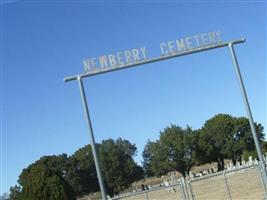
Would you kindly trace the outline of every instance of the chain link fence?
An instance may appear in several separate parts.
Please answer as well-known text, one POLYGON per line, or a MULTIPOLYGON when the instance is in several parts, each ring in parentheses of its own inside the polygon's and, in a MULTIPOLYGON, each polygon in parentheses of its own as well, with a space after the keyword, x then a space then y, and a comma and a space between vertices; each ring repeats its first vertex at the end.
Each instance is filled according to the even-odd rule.
POLYGON ((133 192, 125 193, 115 197, 111 198, 111 200, 123 199, 124 200, 200 200, 227 199, 232 200, 249 199, 247 200, 256 199, 267 199, 266 190, 264 186, 260 165, 256 161, 253 163, 247 163, 237 167, 233 166, 229 169, 219 172, 212 173, 204 175, 200 175, 200 177, 191 178, 187 180, 183 178, 177 179, 175 185, 172 179, 172 184, 166 185, 167 181, 164 186, 160 185, 155 185, 146 190, 137 192, 133 192))
POLYGON ((261 172, 259 164, 254 164, 249 166, 243 166, 229 170, 227 170, 189 180, 188 184, 190 189, 191 197, 192 200, 211 199, 262 199, 266 199, 266 189, 264 186, 261 172))
POLYGON ((111 200, 116 200, 120 199, 127 200, 153 200, 151 199, 158 200, 187 200, 188 197, 186 195, 184 185, 184 181, 183 179, 179 179, 178 178, 177 182, 178 183, 161 186, 163 185, 156 185, 146 190, 137 192, 129 193, 125 193, 115 197, 111 198, 111 200))

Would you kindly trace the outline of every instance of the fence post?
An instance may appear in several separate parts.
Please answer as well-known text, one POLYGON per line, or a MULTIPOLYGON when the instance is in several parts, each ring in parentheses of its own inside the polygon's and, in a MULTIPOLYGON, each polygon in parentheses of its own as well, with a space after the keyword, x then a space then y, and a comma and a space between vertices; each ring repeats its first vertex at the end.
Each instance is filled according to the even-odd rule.
POLYGON ((191 194, 192 200, 194 200, 194 195, 191 184, 191 180, 190 179, 188 183, 189 185, 190 192, 191 194))
POLYGON ((182 181, 184 189, 185 189, 186 199, 190 200, 189 193, 188 192, 186 180, 185 181, 184 177, 182 177, 182 181))
POLYGON ((185 193, 183 181, 183 177, 178 180, 178 184, 180 187, 179 186, 180 190, 180 191, 184 200, 187 200, 186 194, 185 193))
POLYGON ((228 183, 227 178, 225 174, 225 172, 223 172, 223 174, 226 186, 228 194, 229 200, 232 200, 230 190, 228 183))
POLYGON ((149 200, 148 194, 147 190, 145 193, 146 197, 146 200, 149 200))
POLYGON ((264 192, 265 199, 267 199, 267 195, 266 188, 264 182, 261 168, 259 164, 257 166, 257 170, 259 174, 261 182, 264 192))

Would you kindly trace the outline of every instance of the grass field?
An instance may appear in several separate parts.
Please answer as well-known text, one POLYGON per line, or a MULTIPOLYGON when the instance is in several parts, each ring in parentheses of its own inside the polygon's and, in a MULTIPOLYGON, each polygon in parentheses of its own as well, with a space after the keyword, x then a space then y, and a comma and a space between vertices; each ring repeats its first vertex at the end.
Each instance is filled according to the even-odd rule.
MULTIPOLYGON (((230 191, 231 199, 236 200, 243 200, 264 199, 264 192, 259 175, 257 168, 252 168, 244 170, 230 173, 226 175, 229 186, 230 191)), ((192 183, 192 187, 194 195, 194 200, 204 200, 225 199, 229 199, 229 195, 226 186, 224 176, 220 174, 220 176, 211 177, 209 178, 193 182, 192 183)), ((164 189, 152 192, 148 192, 148 200, 178 200, 183 199, 180 191, 177 185, 174 192, 168 191, 164 189)), ((134 196, 123 199, 127 200, 142 200, 146 199, 146 194, 134 196)), ((192 197, 189 198, 192 199, 192 197)))
MULTIPOLYGON (((245 170, 227 174, 226 175, 230 191, 231 198, 236 200, 240 199, 241 200, 246 199, 250 200, 257 199, 264 199, 264 191, 259 174, 256 168, 251 168, 246 170, 245 170)), ((229 198, 224 178, 224 176, 219 176, 214 177, 205 179, 192 183, 193 190, 194 196, 195 194, 195 199, 229 199, 229 198)))
MULTIPOLYGON (((259 173, 257 167, 252 167, 234 172, 226 173, 226 177, 229 187, 231 198, 233 200, 257 200, 264 199, 264 191, 259 173)), ((225 179, 223 175, 211 177, 205 179, 194 181, 191 184, 194 197, 194 200, 216 200, 229 199, 229 195, 227 191, 227 187, 225 183, 225 179)), ((175 186, 173 190, 169 189, 162 189, 155 191, 151 192, 147 192, 147 196, 146 198, 146 194, 142 194, 125 198, 122 199, 127 200, 145 200, 148 198, 150 200, 178 200, 183 199, 179 186, 175 186)), ((91 195, 79 200, 95 200, 100 199, 100 195, 98 193, 93 196, 91 195)), ((148 182, 157 182, 161 180, 158 178, 148 180, 148 182)), ((190 192, 189 186, 187 183, 187 189, 191 200, 193 195, 190 192)))

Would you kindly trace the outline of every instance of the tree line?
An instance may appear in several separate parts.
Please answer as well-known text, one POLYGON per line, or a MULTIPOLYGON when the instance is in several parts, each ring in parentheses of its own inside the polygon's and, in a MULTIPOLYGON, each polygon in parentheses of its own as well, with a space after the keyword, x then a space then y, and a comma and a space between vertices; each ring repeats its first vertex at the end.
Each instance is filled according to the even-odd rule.
MULTIPOLYGON (((128 141, 120 138, 116 140, 111 139, 105 140, 97 144, 97 148, 105 185, 108 194, 112 196, 128 188, 133 182, 147 177, 164 175, 170 171, 178 171, 184 176, 188 175, 191 168, 196 165, 213 162, 217 162, 218 170, 224 170, 224 159, 231 159, 234 164, 249 155, 256 157, 254 142, 251 133, 248 119, 244 117, 236 117, 226 114, 218 114, 206 121, 201 129, 193 130, 189 125, 185 128, 175 125, 170 125, 160 132, 159 140, 153 141, 148 140, 142 152, 143 160, 142 166, 140 166, 133 160, 137 153, 137 149, 135 145, 128 141)), ((18 179, 18 184, 10 188, 10 195, 9 200, 73 200, 80 196, 94 192, 99 191, 99 187, 93 157, 92 150, 90 144, 77 150, 73 155, 69 156, 65 154, 48 156, 44 156, 24 169, 18 179)), ((255 123, 257 133, 261 142, 262 147, 265 151, 267 145, 264 141, 263 127, 260 123, 255 123)))
MULTIPOLYGON (((188 126, 184 128, 174 125, 169 126, 162 131, 158 140, 154 141, 148 141, 143 152, 143 165, 145 172, 148 176, 158 176, 174 170, 179 171, 184 176, 188 175, 190 170, 193 166, 206 163, 217 162, 218 171, 224 170, 224 159, 231 159, 234 165, 238 162, 241 162, 242 157, 247 160, 248 155, 256 156, 254 141, 252 136, 248 119, 244 117, 239 117, 237 118, 227 114, 218 114, 206 121, 201 129, 195 130, 188 126)), ((256 131, 263 148, 267 146, 264 140, 263 126, 259 123, 255 123, 256 131)))
MULTIPOLYGON (((80 196, 93 192, 99 191, 99 186, 92 152, 91 145, 86 145, 86 146, 76 151, 73 155, 69 156, 66 154, 47 156, 40 157, 40 159, 23 170, 18 179, 18 185, 10 188, 10 200, 73 200, 80 196)), ((133 158, 136 155, 137 149, 135 145, 126 140, 120 138, 116 140, 111 139, 103 140, 101 144, 97 144, 97 148, 99 153, 99 158, 106 188, 108 194, 113 195, 125 189, 133 182, 142 178, 144 174, 142 167, 137 165, 133 158)))

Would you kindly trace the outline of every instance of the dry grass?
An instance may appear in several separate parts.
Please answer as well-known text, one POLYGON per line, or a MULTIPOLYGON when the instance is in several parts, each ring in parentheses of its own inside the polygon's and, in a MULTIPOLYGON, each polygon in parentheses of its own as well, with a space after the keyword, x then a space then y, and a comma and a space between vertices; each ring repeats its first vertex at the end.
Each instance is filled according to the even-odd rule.
MULTIPOLYGON (((232 200, 256 200, 264 198, 264 192, 258 172, 256 168, 251 168, 246 170, 230 173, 226 175, 230 190, 232 200)), ((212 177, 194 182, 192 182, 192 186, 195 200, 218 200, 229 199, 224 177, 223 174, 219 176, 212 177)), ((176 192, 169 192, 165 189, 148 193, 149 200, 178 200, 183 199, 181 194, 178 188, 176 188, 176 192)), ((142 200, 146 199, 144 194, 136 196, 133 197, 125 198, 125 200, 142 200)))
MULTIPOLYGON (((230 190, 232 200, 253 200, 264 199, 264 192, 261 181, 258 171, 256 167, 229 173, 226 174, 226 176, 230 190)), ((192 182, 192 187, 194 195, 194 200, 216 200, 229 199, 224 177, 222 174, 218 176, 210 177, 208 178, 192 182)), ((178 186, 171 190, 163 189, 147 193, 149 200, 183 200, 182 195, 178 186)), ((171 179, 167 176, 160 178, 152 178, 145 180, 140 181, 135 183, 133 188, 138 187, 142 184, 158 184, 164 180, 171 179)), ((146 200, 146 194, 139 195, 133 196, 123 199, 126 200, 146 200)), ((95 200, 100 199, 100 196, 95 194, 79 200, 95 200)), ((207 169, 211 166, 206 165, 204 166, 195 167, 194 171, 200 171, 204 169, 207 169)), ((176 176, 178 177, 181 175, 177 174, 176 176)), ((189 188, 187 184, 188 192, 189 188)))
MULTIPOLYGON (((229 186, 232 199, 241 200, 247 199, 248 200, 259 199, 263 199, 264 195, 264 192, 259 174, 256 168, 250 168, 250 169, 239 171, 232 173, 226 175, 229 186)), ((228 199, 228 195, 224 178, 221 174, 221 176, 212 177, 212 178, 205 179, 192 183, 193 191, 195 195, 195 199, 228 199)))

